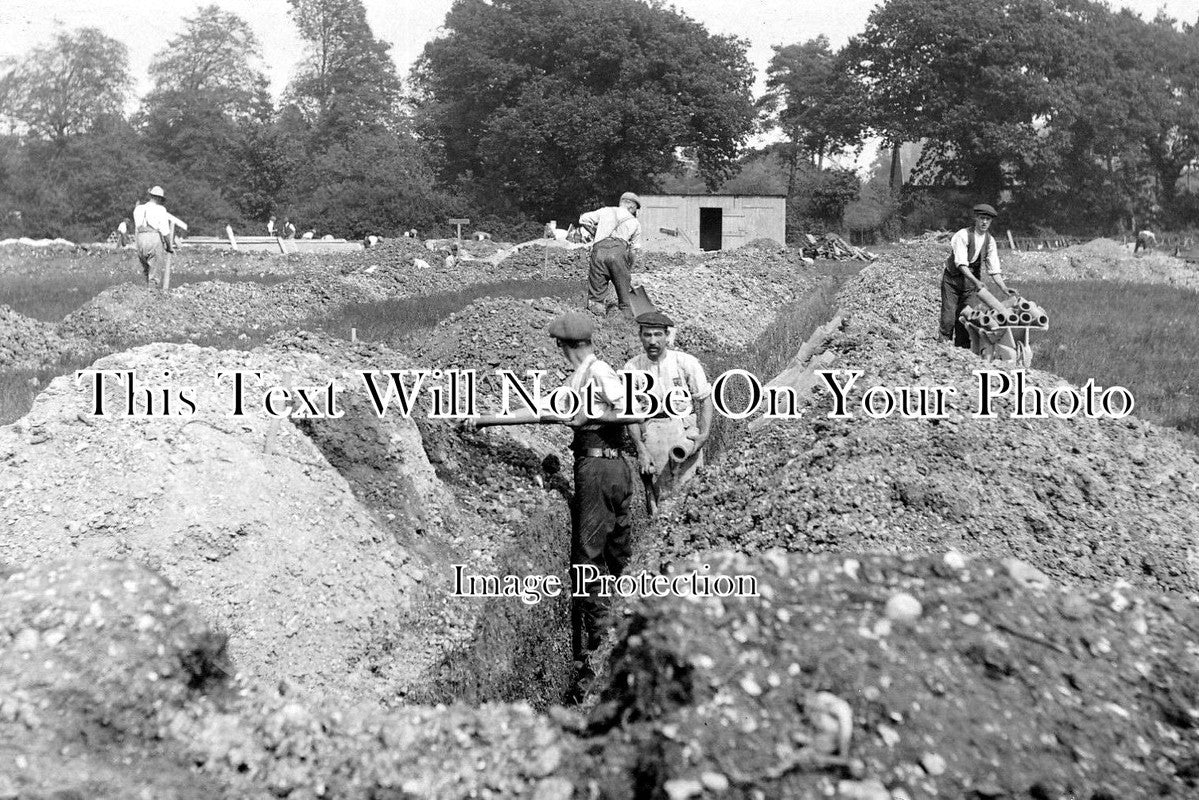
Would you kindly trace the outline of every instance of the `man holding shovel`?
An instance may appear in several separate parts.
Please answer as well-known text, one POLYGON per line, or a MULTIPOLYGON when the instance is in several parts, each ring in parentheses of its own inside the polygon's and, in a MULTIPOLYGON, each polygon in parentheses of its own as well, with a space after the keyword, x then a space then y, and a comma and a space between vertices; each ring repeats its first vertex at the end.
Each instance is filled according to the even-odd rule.
POLYGON ((136 205, 133 211, 133 220, 135 228, 135 239, 139 260, 143 267, 146 282, 164 291, 169 290, 170 254, 175 250, 174 239, 173 218, 166 210, 164 204, 165 193, 161 186, 156 185, 149 190, 147 199, 142 203, 136 205))
MULTIPOLYGON (((622 383, 612 367, 597 357, 592 344, 594 325, 588 313, 569 312, 555 319, 547 329, 573 370, 567 385, 580 397, 590 387, 596 401, 596 415, 588 418, 585 406, 569 418, 548 410, 526 411, 506 417, 488 417, 464 420, 462 427, 467 431, 490 425, 551 423, 566 424, 573 428, 574 490, 571 506, 572 530, 571 548, 572 582, 576 575, 575 565, 592 565, 602 574, 621 575, 631 558, 631 503, 633 495, 633 468, 622 453, 625 430, 631 420, 621 414, 625 397, 622 383)), ((595 676, 591 656, 600 645, 607 626, 609 598, 599 596, 598 584, 572 587, 572 647, 576 672, 574 694, 580 699, 595 676)))
POLYGON ((997 247, 989 229, 997 213, 989 204, 980 204, 973 207, 974 226, 959 230, 951 239, 952 254, 947 259, 941 282, 940 336, 943 341, 951 341, 958 347, 971 348, 970 334, 959 319, 960 313, 975 301, 978 291, 983 288, 982 269, 985 263, 989 275, 1006 296, 1016 294, 1004 283, 999 262, 997 247))
POLYGON ((635 259, 634 252, 642 247, 641 228, 637 215, 640 205, 640 198, 632 192, 625 192, 620 198, 618 206, 601 208, 581 215, 578 223, 593 236, 594 243, 591 249, 587 308, 600 316, 606 313, 605 300, 609 281, 615 286, 620 311, 631 317, 633 313, 630 297, 632 291, 631 274, 635 259))

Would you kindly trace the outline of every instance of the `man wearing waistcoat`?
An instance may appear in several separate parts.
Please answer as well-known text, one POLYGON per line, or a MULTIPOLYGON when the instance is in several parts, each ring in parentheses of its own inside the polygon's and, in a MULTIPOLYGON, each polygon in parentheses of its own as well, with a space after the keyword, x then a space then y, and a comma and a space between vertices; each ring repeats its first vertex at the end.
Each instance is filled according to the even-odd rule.
POLYGON ((967 275, 967 271, 981 282, 983 267, 1005 296, 1011 293, 1003 280, 995 241, 989 230, 997 212, 989 204, 980 204, 973 207, 974 227, 960 229, 950 240, 952 253, 946 263, 941 282, 940 335, 943 341, 952 341, 958 347, 970 348, 970 336, 958 317, 962 311, 973 303, 977 295, 977 288, 967 275))

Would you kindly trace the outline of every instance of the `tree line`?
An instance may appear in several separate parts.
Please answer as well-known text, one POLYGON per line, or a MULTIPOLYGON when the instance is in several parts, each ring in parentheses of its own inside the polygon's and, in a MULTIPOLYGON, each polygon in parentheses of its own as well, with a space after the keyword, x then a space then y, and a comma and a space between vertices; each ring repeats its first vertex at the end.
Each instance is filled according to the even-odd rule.
POLYGON ((187 17, 150 63, 148 93, 135 99, 127 48, 94 28, 64 30, 0 68, 0 234, 94 239, 113 229, 150 184, 167 186, 169 205, 204 234, 234 228, 259 233, 270 214, 341 236, 447 231, 446 218, 465 216, 499 236, 534 235, 545 219, 568 219, 629 189, 785 193, 791 230, 844 226, 916 227, 969 200, 997 203, 1013 225, 1096 233, 1149 220, 1168 226, 1192 225, 1199 205, 1184 185, 1199 151, 1199 30, 1159 14, 1153 21, 1088 0, 887 0, 873 11, 863 32, 836 51, 823 36, 775 48, 763 96, 755 98, 746 41, 714 34, 671 7, 639 0, 458 0, 404 82, 368 23, 361 0, 288 0, 290 17, 306 48, 278 104, 272 101, 260 43, 245 20, 212 4, 187 17), (884 143, 867 183, 840 164, 870 140, 884 143), (915 167, 889 158, 912 149, 919 142, 915 167), (749 149, 754 134, 770 134, 775 143, 749 149))

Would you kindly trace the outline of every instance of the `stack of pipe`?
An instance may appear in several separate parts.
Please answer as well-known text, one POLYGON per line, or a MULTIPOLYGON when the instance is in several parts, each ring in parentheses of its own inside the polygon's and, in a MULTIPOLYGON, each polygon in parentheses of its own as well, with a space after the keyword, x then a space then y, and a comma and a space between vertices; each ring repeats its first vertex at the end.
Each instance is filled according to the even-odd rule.
POLYGON ((981 291, 980 295, 989 308, 966 308, 959 317, 963 323, 988 331, 993 331, 1009 327, 1021 327, 1047 329, 1049 320, 1048 315, 1038 304, 1021 297, 1013 297, 1001 303, 988 292, 984 298, 981 291))

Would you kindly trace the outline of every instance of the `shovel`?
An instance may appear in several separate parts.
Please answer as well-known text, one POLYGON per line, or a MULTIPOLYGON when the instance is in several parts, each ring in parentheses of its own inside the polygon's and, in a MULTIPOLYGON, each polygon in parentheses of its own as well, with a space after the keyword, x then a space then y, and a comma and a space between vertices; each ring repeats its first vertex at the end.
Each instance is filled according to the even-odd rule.
POLYGON ((634 318, 648 312, 657 311, 656 307, 649 298, 645 288, 641 286, 632 287, 629 297, 630 304, 632 312, 634 318))

